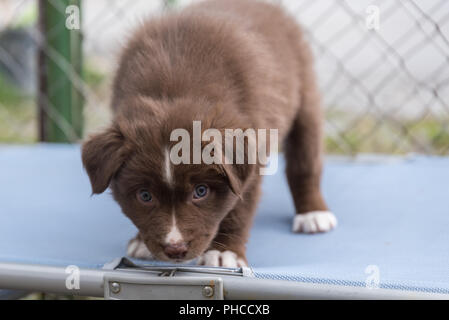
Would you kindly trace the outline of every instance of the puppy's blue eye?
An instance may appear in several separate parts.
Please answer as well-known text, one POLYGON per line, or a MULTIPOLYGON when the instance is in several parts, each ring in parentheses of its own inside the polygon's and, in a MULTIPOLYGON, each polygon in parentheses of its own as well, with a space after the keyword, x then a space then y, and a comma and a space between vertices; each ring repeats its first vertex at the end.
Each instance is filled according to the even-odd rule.
POLYGON ((150 202, 152 201, 152 197, 151 193, 147 190, 143 189, 138 192, 138 197, 141 202, 146 203, 150 202))
POLYGON ((200 184, 195 186, 193 197, 195 199, 199 199, 203 198, 208 194, 208 190, 209 190, 208 186, 204 184, 200 184))

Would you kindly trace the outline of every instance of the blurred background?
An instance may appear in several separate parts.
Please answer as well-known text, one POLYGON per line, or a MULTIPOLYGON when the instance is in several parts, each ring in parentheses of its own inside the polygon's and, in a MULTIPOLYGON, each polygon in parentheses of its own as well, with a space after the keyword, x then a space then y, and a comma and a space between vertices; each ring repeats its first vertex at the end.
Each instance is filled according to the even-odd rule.
MULTIPOLYGON (((378 0, 271 0, 286 8, 302 25, 314 52, 316 69, 322 93, 325 112, 326 149, 328 153, 354 156, 360 153, 400 154, 417 153, 444 155, 449 153, 449 0, 406 0, 400 1, 378 0)), ((77 143, 90 133, 97 131, 109 123, 111 116, 109 107, 112 76, 117 66, 117 57, 131 30, 144 19, 167 10, 177 10, 196 0, 0 0, 0 144, 33 144, 41 141, 77 143), (76 27, 77 9, 79 7, 80 29, 76 27)), ((38 293, 29 295, 26 299, 73 299, 74 297, 38 293)), ((24 293, 7 293, 4 297, 21 297, 24 293)))
MULTIPOLYGON (((283 6, 301 23, 312 46, 326 114, 326 148, 328 153, 351 155, 370 153, 404 154, 413 152, 431 154, 447 154, 449 149, 449 0, 412 0, 408 1, 368 0, 333 1, 329 0, 271 0, 283 6)), ((110 120, 109 102, 112 76, 117 65, 117 57, 131 30, 142 20, 165 10, 176 10, 192 2, 187 0, 0 0, 0 144, 35 143, 39 141, 78 142, 85 136, 107 125, 110 120), (67 18, 77 12, 67 9, 71 4, 80 8, 81 29, 67 27, 67 18)))

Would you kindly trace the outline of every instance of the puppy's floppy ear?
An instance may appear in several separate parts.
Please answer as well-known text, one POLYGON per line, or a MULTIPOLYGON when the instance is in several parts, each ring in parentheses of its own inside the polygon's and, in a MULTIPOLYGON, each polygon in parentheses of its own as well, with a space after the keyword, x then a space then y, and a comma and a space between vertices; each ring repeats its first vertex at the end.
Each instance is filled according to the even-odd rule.
POLYGON ((249 150, 253 151, 257 144, 256 136, 255 138, 250 135, 245 140, 245 133, 247 129, 236 129, 241 131, 234 132, 231 136, 227 135, 226 130, 221 130, 222 135, 225 138, 217 148, 222 153, 220 156, 223 162, 219 166, 221 173, 226 176, 229 186, 233 193, 243 200, 243 193, 246 184, 258 165, 256 164, 250 164, 250 160, 248 154, 249 150), (243 147, 239 148, 237 146, 237 141, 243 141, 244 143, 243 147), (231 161, 228 161, 228 153, 232 155, 231 161), (238 161, 237 158, 239 158, 244 161, 238 161), (236 133, 237 139, 233 138, 236 133))
POLYGON ((228 180, 229 186, 233 193, 243 200, 243 191, 245 185, 252 173, 255 169, 256 165, 250 164, 221 164, 220 167, 222 171, 226 176, 228 180))
POLYGON ((125 145, 124 138, 120 131, 116 126, 112 126, 104 132, 92 136, 83 144, 82 151, 82 161, 85 168, 90 179, 93 194, 99 194, 105 191, 109 185, 113 177, 120 168, 126 159, 129 153, 125 145))

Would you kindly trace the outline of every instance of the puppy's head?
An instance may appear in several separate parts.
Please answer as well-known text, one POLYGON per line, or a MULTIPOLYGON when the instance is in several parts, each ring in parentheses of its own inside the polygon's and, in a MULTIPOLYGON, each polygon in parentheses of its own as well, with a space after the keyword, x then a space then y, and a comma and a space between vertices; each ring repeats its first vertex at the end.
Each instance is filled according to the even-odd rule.
MULTIPOLYGON (((135 103, 130 103, 122 113, 117 114, 112 125, 105 131, 92 137, 83 145, 82 160, 91 182, 93 193, 100 194, 110 187, 116 200, 124 212, 136 226, 149 250, 157 259, 169 261, 182 261, 192 259, 202 254, 211 244, 223 219, 232 209, 242 195, 244 186, 254 168, 247 164, 232 165, 224 164, 173 164, 170 158, 170 151, 175 142, 170 142, 170 134, 173 129, 184 128, 193 136, 192 118, 202 117, 203 130, 215 126, 217 117, 199 112, 199 102, 173 101, 167 106, 162 103, 141 99, 135 103), (172 112, 163 110, 178 110, 172 112)), ((218 118, 228 124, 234 121, 223 115, 218 118)))

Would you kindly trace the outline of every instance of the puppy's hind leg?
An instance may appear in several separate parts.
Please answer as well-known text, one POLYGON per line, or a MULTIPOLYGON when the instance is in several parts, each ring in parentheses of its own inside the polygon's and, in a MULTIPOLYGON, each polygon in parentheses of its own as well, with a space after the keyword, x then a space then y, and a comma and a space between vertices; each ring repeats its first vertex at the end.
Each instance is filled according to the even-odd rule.
POLYGON ((293 231, 307 233, 326 232, 336 227, 337 221, 334 215, 328 209, 321 193, 320 184, 322 168, 322 117, 320 106, 319 96, 312 71, 308 70, 304 75, 306 79, 302 89, 302 99, 300 108, 294 120, 291 130, 288 135, 285 142, 285 151, 287 164, 286 171, 288 181, 296 209, 296 213, 293 223, 293 231))

